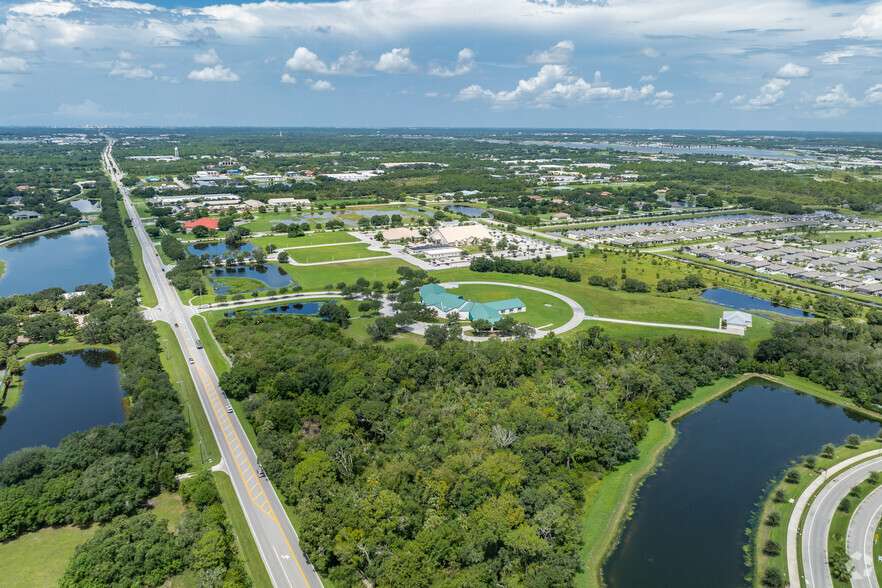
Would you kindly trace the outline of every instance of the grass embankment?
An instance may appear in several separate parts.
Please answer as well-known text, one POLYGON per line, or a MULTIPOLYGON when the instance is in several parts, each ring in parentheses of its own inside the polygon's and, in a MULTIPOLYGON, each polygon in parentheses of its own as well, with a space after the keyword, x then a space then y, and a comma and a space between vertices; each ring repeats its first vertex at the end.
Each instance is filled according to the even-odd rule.
POLYGON ((167 344, 168 358, 162 352, 161 359, 164 367, 171 377, 172 385, 183 392, 183 413, 190 423, 191 437, 187 452, 191 465, 191 471, 197 471, 203 468, 202 460, 211 459, 213 464, 217 464, 220 458, 220 454, 191 376, 186 358, 179 346, 173 328, 165 322, 158 321, 154 322, 163 345, 167 344), (199 434, 202 438, 202 457, 200 457, 199 434))
POLYGON ((335 261, 356 260, 364 258, 383 257, 391 255, 387 252, 373 251, 368 250, 368 245, 364 243, 354 243, 350 244, 340 244, 340 245, 290 249, 286 252, 298 263, 307 264, 335 261))
POLYGON ((265 248, 268 244, 272 244, 280 249, 296 247, 307 247, 321 245, 352 243, 358 242, 359 240, 345 232, 324 232, 308 233, 300 237, 289 237, 285 234, 281 234, 249 238, 249 240, 254 246, 265 248))
POLYGON ((144 307, 152 307, 156 306, 158 302, 156 294, 149 279, 143 260, 143 252, 134 230, 126 225, 125 221, 130 218, 122 200, 119 200, 117 205, 122 219, 125 232, 132 251, 133 258, 139 277, 139 287, 141 295, 141 302, 144 307))
POLYGON ((582 531, 583 546, 580 553, 583 564, 583 572, 576 577, 576 585, 583 588, 592 588, 600 586, 600 569, 604 559, 611 549, 620 532, 624 522, 630 514, 636 490, 660 462, 660 458, 675 438, 675 421, 752 378, 752 374, 738 377, 723 378, 711 385, 700 388, 689 398, 679 402, 672 407, 669 418, 664 422, 652 421, 646 437, 638 444, 641 453, 638 458, 619 467, 594 483, 588 488, 586 498, 587 508, 582 531))
POLYGON ((12 541, 0 544, 0 577, 5 588, 31 588, 35 586, 57 586, 76 548, 91 538, 99 527, 95 525, 87 529, 70 526, 46 528, 32 533, 25 534, 12 541))
POLYGON ((246 519, 236 496, 231 482, 227 474, 222 472, 213 472, 213 476, 220 495, 223 506, 232 524, 239 548, 239 555, 245 563, 246 568, 255 588, 272 588, 272 584, 252 535, 246 519))
POLYGON ((601 327, 610 336, 614 338, 659 338, 674 335, 682 337, 702 337, 717 340, 729 340, 736 338, 752 350, 763 340, 769 338, 773 321, 754 316, 753 326, 747 329, 742 337, 732 333, 698 331, 685 329, 616 323, 586 319, 582 324, 582 330, 595 326, 601 327))
MULTIPOLYGON (((857 448, 837 447, 832 458, 817 457, 817 462, 814 469, 807 468, 804 463, 800 464, 793 463, 792 467, 800 471, 799 482, 791 484, 783 480, 785 472, 791 468, 783 469, 777 481, 771 484, 765 500, 758 510, 755 526, 752 533, 752 553, 748 553, 753 571, 753 585, 759 587, 762 574, 767 567, 776 567, 788 576, 788 568, 786 554, 786 533, 796 501, 811 483, 822 475, 821 471, 863 452, 877 448, 877 441, 865 440, 857 448), (775 555, 764 554, 763 550, 769 540, 775 541, 781 548, 780 554, 775 555), (772 512, 777 512, 780 516, 780 522, 774 526, 765 524, 772 512), (775 495, 780 489, 784 494, 784 502, 775 502, 775 495)), ((803 510, 803 520, 811 505, 811 499, 803 510)), ((797 549, 798 558, 801 563, 802 551, 797 549)), ((778 383, 782 379, 773 379, 778 383)), ((868 454, 867 459, 875 455, 868 454)))

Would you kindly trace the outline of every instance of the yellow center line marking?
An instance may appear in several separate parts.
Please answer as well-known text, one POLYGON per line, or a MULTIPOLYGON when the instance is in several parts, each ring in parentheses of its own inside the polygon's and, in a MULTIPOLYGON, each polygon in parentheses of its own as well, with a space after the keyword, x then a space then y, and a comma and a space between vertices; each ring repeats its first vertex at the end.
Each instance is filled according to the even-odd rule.
MULTIPOLYGON (((264 502, 260 505, 252 494, 251 488, 247 487, 249 496, 257 507, 275 521, 282 535, 307 588, 309 588, 310 585, 288 539, 287 535, 282 528, 280 522, 266 496, 263 492, 262 487, 259 482, 257 484, 261 491, 257 496, 263 496, 264 502)), ((223 429, 225 423, 228 424, 240 447, 241 443, 235 430, 225 411, 221 412, 215 405, 215 398, 220 403, 216 389, 210 379, 206 380, 204 370, 199 366, 194 364, 202 382, 209 400, 215 413, 216 419, 223 429), (213 398, 211 392, 215 393, 213 398)), ((163 281, 164 286, 169 292, 170 302, 174 303, 174 294, 166 277, 163 281)), ((180 333, 188 352, 192 358, 192 350, 185 334, 181 331, 180 333)), ((244 473, 241 464, 236 463, 244 482, 244 473)), ((225 433, 226 440, 231 451, 233 451, 233 445, 225 433)), ((253 476, 254 471, 246 457, 246 461, 253 476)), ((145 229, 141 228, 142 233, 147 237, 145 229)))

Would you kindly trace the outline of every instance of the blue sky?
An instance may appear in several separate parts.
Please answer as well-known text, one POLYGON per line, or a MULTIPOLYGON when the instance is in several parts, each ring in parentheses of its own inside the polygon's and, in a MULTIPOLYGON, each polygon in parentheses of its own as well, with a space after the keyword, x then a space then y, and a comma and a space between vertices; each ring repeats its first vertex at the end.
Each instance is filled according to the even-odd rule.
POLYGON ((179 3, 173 0, 144 3, 128 0, 43 0, 28 2, 0 2, 0 125, 52 124, 162 125, 582 127, 882 131, 882 3, 787 0, 682 0, 674 3, 651 0, 346 0, 341 2, 179 3))

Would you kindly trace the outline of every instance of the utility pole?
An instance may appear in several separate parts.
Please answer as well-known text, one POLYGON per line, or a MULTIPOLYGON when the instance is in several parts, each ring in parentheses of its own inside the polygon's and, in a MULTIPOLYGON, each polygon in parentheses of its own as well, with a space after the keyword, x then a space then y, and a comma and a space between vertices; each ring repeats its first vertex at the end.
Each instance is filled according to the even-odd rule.
POLYGON ((168 341, 169 340, 165 339, 163 341, 165 349, 165 353, 166 361, 170 360, 169 359, 168 354, 168 341))
POLYGON ((183 380, 180 380, 176 382, 179 386, 179 400, 182 404, 183 402, 182 384, 183 380))

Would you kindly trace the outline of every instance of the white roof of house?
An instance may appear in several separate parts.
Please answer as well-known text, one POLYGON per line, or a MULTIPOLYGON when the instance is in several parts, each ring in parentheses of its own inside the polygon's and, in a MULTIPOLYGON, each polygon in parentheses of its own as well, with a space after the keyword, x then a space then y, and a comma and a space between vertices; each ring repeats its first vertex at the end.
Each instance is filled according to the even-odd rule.
POLYGON ((748 313, 740 311, 723 311, 723 319, 729 324, 752 324, 752 316, 748 313))

